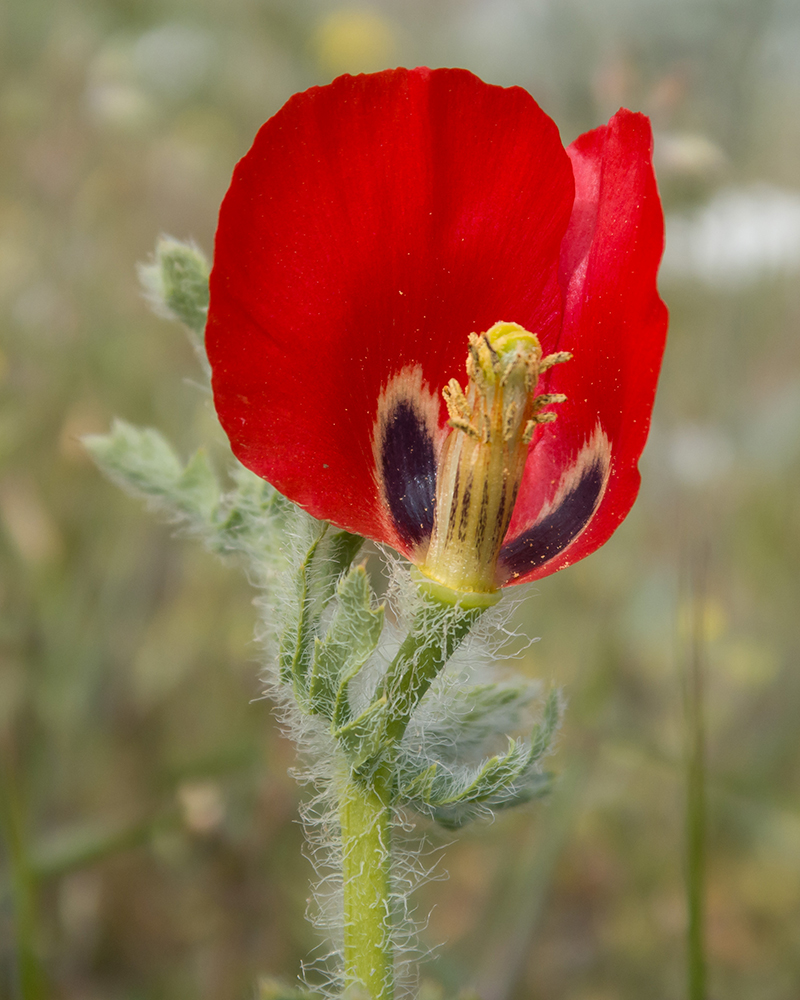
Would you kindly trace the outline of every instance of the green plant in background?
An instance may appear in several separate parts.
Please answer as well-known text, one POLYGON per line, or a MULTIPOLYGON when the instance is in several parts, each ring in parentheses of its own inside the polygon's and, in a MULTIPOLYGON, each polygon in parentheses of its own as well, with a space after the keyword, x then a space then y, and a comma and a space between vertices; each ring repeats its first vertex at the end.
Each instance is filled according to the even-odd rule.
POLYGON ((654 287, 663 234, 646 118, 624 112, 564 150, 551 123, 524 91, 488 87, 466 71, 400 70, 337 82, 295 97, 263 130, 237 172, 221 213, 209 302, 207 263, 195 247, 164 239, 140 274, 156 311, 184 322, 209 375, 201 344, 204 328, 216 409, 239 460, 223 486, 202 450, 184 465, 161 434, 117 422, 110 434, 84 439, 97 464, 124 488, 145 498, 219 554, 239 556, 259 591, 268 689, 297 745, 316 796, 302 808, 320 879, 314 917, 330 938, 331 953, 315 964, 316 982, 329 992, 387 1000, 414 987, 415 928, 410 893, 423 868, 398 834, 416 812, 450 829, 545 794, 552 778, 540 767, 559 722, 559 696, 551 691, 528 738, 502 736, 523 726, 538 688, 531 682, 494 679, 487 642, 497 630, 501 587, 545 576, 592 552, 606 540, 633 503, 666 328, 666 314, 654 287), (388 603, 379 605, 359 553, 365 537, 394 546, 415 566, 391 559, 388 603), (500 158, 494 124, 505 119, 514 155, 500 158), (453 375, 466 351, 466 389, 453 375))

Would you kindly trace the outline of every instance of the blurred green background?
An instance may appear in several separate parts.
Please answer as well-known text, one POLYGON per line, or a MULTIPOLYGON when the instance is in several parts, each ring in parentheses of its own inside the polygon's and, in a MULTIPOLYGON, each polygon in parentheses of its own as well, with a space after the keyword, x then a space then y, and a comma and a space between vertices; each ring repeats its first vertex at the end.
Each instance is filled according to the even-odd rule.
POLYGON ((241 575, 172 533, 100 477, 81 450, 79 435, 106 429, 114 415, 164 430, 187 455, 200 443, 221 440, 206 398, 192 383, 196 363, 181 331, 149 314, 134 273, 160 232, 195 239, 210 254, 217 210, 233 168, 258 128, 292 93, 345 72, 415 64, 468 66, 490 82, 526 86, 571 140, 624 105, 651 114, 670 239, 661 282, 673 321, 639 503, 603 551, 526 591, 514 616, 522 633, 542 640, 524 652, 516 667, 564 686, 570 704, 556 765, 565 778, 549 806, 524 809, 452 839, 427 831, 451 877, 420 892, 420 908, 433 908, 427 938, 447 943, 425 968, 430 996, 477 986, 483 1000, 664 1000, 686 996, 685 796, 683 679, 690 661, 701 664, 706 679, 709 807, 707 951, 712 999, 795 1000, 800 994, 800 600, 800 114, 800 8, 794 0, 401 0, 351 6, 313 0, 5 0, 0 21, 0 997, 15 994, 15 928, 28 943, 27 968, 42 1000, 230 1000, 252 996, 260 974, 292 979, 317 940, 303 918, 310 867, 302 855, 292 754, 260 693, 251 593, 241 575))

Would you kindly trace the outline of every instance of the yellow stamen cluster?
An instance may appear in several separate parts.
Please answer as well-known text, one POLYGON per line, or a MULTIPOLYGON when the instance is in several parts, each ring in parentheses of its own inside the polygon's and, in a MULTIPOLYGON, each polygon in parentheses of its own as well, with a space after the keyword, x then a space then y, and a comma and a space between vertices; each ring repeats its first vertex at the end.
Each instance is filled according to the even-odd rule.
POLYGON ((541 373, 571 357, 566 351, 543 357, 538 337, 514 323, 499 322, 484 334, 470 334, 467 362, 468 385, 465 392, 454 378, 443 390, 453 430, 444 443, 438 472, 434 528, 422 572, 455 591, 494 592, 497 557, 512 515, 530 443, 537 424, 551 422, 557 415, 541 411, 548 405, 564 401, 564 394, 534 394, 541 373))

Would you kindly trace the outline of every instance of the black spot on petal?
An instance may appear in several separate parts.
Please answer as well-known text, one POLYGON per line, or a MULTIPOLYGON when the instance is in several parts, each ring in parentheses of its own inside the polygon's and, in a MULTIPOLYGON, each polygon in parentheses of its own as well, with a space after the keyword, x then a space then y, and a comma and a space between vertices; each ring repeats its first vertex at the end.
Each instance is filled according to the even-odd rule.
POLYGON ((593 516, 600 500, 606 479, 606 466, 599 458, 586 467, 573 488, 566 493, 557 507, 524 532, 502 547, 500 557, 501 570, 510 578, 521 576, 539 567, 559 554, 577 537, 593 516))
POLYGON ((380 470, 385 496, 395 528, 402 539, 409 545, 418 545, 429 537, 433 527, 436 481, 436 459, 434 443, 424 418, 409 400, 398 400, 383 420, 379 454, 380 470))

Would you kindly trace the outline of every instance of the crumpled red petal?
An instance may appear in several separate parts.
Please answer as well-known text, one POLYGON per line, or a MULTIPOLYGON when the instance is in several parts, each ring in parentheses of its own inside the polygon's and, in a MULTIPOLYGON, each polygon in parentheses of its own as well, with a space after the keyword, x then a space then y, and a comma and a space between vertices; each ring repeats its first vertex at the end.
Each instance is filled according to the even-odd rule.
MULTIPOLYGON (((463 381, 468 334, 507 319, 538 333, 549 351, 560 337, 562 296, 558 281, 559 250, 573 204, 573 174, 554 125, 523 89, 488 86, 465 70, 400 70, 342 79, 295 96, 261 129, 250 152, 239 162, 219 216, 206 338, 217 410, 237 458, 314 515, 411 553, 413 546, 391 520, 377 481, 372 443, 378 398, 391 377, 419 365, 422 381, 436 397, 451 377, 463 381)), ((442 404, 438 420, 442 426, 448 417, 442 404)))
POLYGON ((508 582, 521 582, 542 577, 577 561, 603 544, 625 517, 637 496, 640 480, 637 463, 646 441, 667 328, 667 311, 656 289, 656 275, 663 248, 663 218, 651 162, 652 140, 648 118, 621 109, 607 124, 580 137, 567 150, 573 166, 576 190, 571 220, 561 248, 560 280, 565 299, 564 322, 557 349, 572 351, 575 359, 550 370, 545 391, 566 393, 569 399, 558 407, 557 422, 542 427, 531 451, 501 560, 508 582), (538 552, 526 562, 525 533, 538 538, 538 552), (560 526, 554 510, 566 500, 568 508, 560 526), (562 544, 572 529, 577 529, 570 543, 562 544), (553 539, 547 548, 544 528, 553 539))

